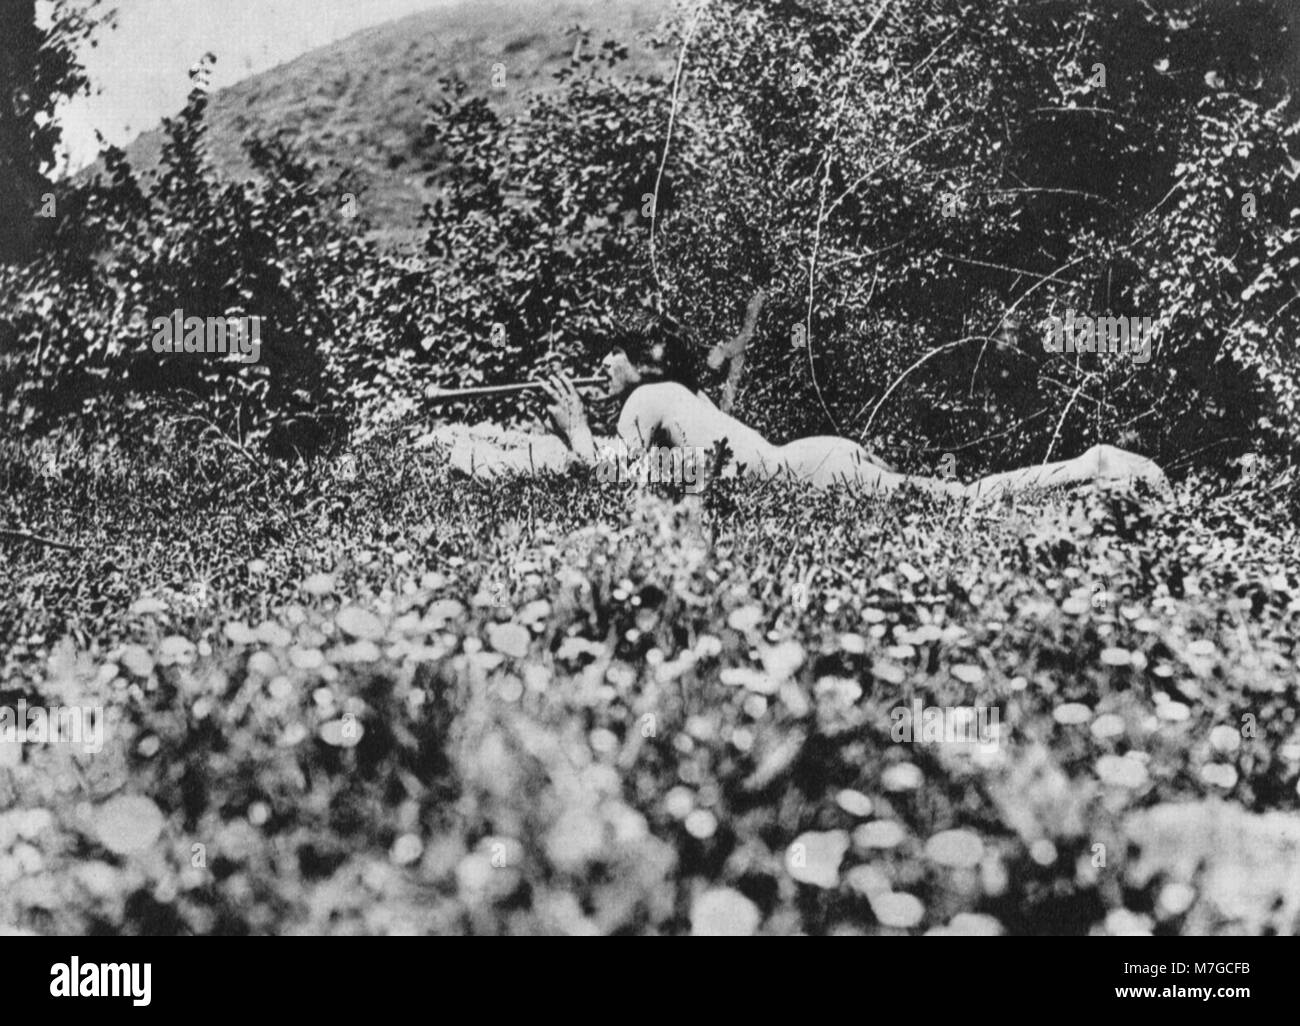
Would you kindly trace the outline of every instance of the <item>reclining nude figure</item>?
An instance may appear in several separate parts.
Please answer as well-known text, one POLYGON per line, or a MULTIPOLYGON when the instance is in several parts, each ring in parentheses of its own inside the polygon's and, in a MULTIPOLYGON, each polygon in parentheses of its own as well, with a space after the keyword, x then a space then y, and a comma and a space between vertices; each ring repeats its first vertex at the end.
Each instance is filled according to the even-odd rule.
POLYGON ((450 426, 436 430, 430 438, 448 444, 453 467, 485 475, 541 469, 563 469, 576 460, 594 467, 620 444, 633 456, 655 445, 703 452, 724 441, 733 455, 729 473, 740 467, 748 474, 761 477, 786 476, 820 488, 840 484, 877 492, 891 492, 906 486, 953 498, 986 499, 1013 492, 1087 482, 1127 484, 1140 479, 1162 489, 1168 487, 1164 474, 1153 461, 1110 445, 1098 445, 1072 459, 990 475, 970 484, 894 472, 874 462, 867 449, 850 440, 832 436, 812 436, 777 446, 737 419, 718 409, 707 397, 673 381, 644 382, 641 374, 621 350, 612 351, 602 363, 610 397, 626 396, 618 421, 616 439, 597 439, 590 430, 582 400, 568 378, 553 375, 544 386, 553 403, 549 410, 560 438, 544 437, 494 428, 450 426))

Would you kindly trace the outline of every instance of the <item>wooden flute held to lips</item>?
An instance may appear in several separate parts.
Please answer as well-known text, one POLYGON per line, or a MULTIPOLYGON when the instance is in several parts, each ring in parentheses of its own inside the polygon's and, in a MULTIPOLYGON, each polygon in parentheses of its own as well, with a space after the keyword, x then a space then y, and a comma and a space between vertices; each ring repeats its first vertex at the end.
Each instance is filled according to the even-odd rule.
MULTIPOLYGON (((437 401, 447 401, 481 397, 502 395, 542 389, 545 383, 538 381, 529 381, 517 383, 447 389, 432 389, 426 392, 426 398, 437 401)), ((573 378, 573 384, 578 387, 591 387, 602 386, 608 383, 606 377, 573 378)))

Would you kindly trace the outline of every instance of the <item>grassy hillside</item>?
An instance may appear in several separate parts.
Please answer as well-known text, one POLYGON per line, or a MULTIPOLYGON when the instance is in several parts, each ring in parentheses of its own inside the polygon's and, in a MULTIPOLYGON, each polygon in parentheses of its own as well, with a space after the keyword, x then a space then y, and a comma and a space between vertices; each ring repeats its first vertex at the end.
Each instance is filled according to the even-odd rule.
POLYGON ((1214 494, 1206 481, 1181 484, 1172 502, 1149 509, 1093 495, 1021 501, 977 517, 906 494, 885 501, 745 486, 711 489, 702 508, 573 475, 485 485, 390 448, 359 453, 355 478, 325 467, 264 476, 204 454, 65 451, 44 465, 10 443, 0 455, 7 491, 0 518, 85 547, 66 552, 0 540, 1 703, 103 705, 108 728, 95 755, 71 745, 0 745, 7 812, 0 814, 0 931, 215 933, 599 932, 1293 933, 1300 901, 1298 670, 1300 570, 1296 532, 1265 485, 1214 494), (895 734, 899 709, 996 709, 996 732, 988 745, 895 734))
MULTIPOLYGON (((545 0, 524 3, 472 0, 457 6, 425 12, 359 33, 214 94, 210 113, 213 157, 218 167, 237 177, 250 173, 240 145, 247 133, 283 134, 298 141, 306 153, 325 163, 354 171, 367 191, 363 211, 384 238, 410 241, 423 203, 430 197, 425 187, 428 165, 417 146, 427 106, 438 95, 440 78, 456 75, 501 110, 518 111, 528 90, 550 87, 554 72, 565 65, 574 51, 579 28, 589 31, 593 46, 611 38, 629 47, 628 72, 648 73, 665 64, 642 39, 670 9, 670 0, 545 0), (505 65, 505 86, 493 88, 494 65, 505 65)), ((139 167, 155 167, 160 154, 161 130, 141 135, 126 151, 139 167)))

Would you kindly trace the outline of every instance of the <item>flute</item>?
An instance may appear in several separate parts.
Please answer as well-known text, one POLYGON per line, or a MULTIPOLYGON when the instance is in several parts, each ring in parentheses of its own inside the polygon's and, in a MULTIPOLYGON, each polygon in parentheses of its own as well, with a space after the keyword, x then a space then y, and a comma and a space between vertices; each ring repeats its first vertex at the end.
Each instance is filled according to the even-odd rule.
MULTIPOLYGON (((426 398, 437 401, 444 401, 510 394, 543 388, 543 382, 533 381, 506 384, 444 389, 432 389, 426 393, 426 398)), ((589 377, 585 378, 572 379, 572 383, 578 387, 593 387, 607 384, 607 377, 589 377)))

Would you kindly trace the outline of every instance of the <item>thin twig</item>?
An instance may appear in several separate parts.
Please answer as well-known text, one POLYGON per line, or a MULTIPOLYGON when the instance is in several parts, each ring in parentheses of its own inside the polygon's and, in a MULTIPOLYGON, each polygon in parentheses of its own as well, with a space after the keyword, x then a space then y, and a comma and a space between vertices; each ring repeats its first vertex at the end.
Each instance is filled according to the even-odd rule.
MULTIPOLYGON (((822 266, 828 270, 843 263, 859 261, 878 256, 883 253, 903 245, 903 240, 875 250, 855 253, 842 253, 834 259, 824 262, 822 266)), ((879 270, 877 265, 877 275, 879 270)))
POLYGON ((989 440, 1010 434, 1018 430, 1028 423, 1044 415, 1049 411, 1045 408, 1019 420, 1008 428, 987 434, 971 441, 956 445, 923 447, 912 450, 914 453, 927 455, 937 453, 958 452, 978 445, 989 440))
MULTIPOLYGON (((1033 277, 1039 277, 1037 272, 1008 265, 963 257, 937 250, 936 255, 957 262, 1033 277)), ((1052 280, 1062 284, 1081 288, 1086 287, 1085 283, 1073 281, 1057 277, 1055 272, 1051 272, 1044 280, 1052 280)))
POLYGON ((833 211, 863 184, 888 165, 896 161, 921 144, 937 137, 968 127, 968 124, 954 125, 925 134, 906 146, 896 154, 891 154, 880 160, 846 187, 827 209, 828 213, 833 211))
POLYGON ((661 297, 663 292, 663 285, 658 271, 656 246, 655 241, 657 224, 659 217, 659 198, 661 185, 666 166, 677 112, 682 73, 688 48, 698 26, 702 12, 709 0, 700 0, 695 9, 680 51, 675 72, 670 104, 670 111, 663 151, 656 178, 652 201, 650 235, 650 254, 652 274, 661 297))
POLYGON ((1030 113, 1093 113, 1126 118, 1128 117, 1117 110, 1093 106, 1087 106, 1065 107, 1057 106, 1055 107, 1042 107, 1030 109, 1030 113))
MULTIPOLYGON (((994 329, 994 333, 1001 331, 1023 302, 1039 288, 1051 280, 1058 280, 1055 276, 1082 261, 1085 257, 1081 256, 1058 267, 1047 276, 1038 276, 1038 280, 1024 292, 1003 312, 998 324, 994 329)), ((984 355, 987 349, 987 342, 981 349, 972 371, 968 392, 968 397, 973 396, 975 380, 984 355)))
POLYGON ((1116 202, 1098 194, 1081 190, 1061 188, 1027 187, 1017 188, 1000 188, 981 190, 976 190, 986 195, 1011 194, 1034 194, 1067 195, 1094 200, 1112 206, 1119 206, 1116 202))
POLYGON ((0 537, 23 541, 29 541, 47 547, 70 551, 81 551, 85 549, 85 545, 61 542, 30 533, 6 528, 0 528, 0 537))
POLYGON ((1173 470, 1184 465, 1191 463, 1194 457, 1207 450, 1242 440, 1241 436, 1233 435, 1225 438, 1219 439, 1199 448, 1182 452, 1165 465, 1165 470, 1173 470))
POLYGON ((940 50, 949 42, 953 39, 959 30, 955 29, 938 44, 932 49, 928 55, 905 75, 903 77, 902 81, 906 81, 914 76, 926 67, 932 58, 936 56, 940 50))
POLYGON ((876 415, 883 404, 902 381, 923 364, 940 353, 969 342, 979 340, 992 342, 1010 349, 1022 356, 1026 355, 1015 346, 1002 340, 983 335, 969 335, 931 350, 919 358, 892 382, 876 403, 866 425, 860 434, 864 436, 868 435, 876 415))
POLYGON ((1056 443, 1059 438, 1061 430, 1068 415, 1084 386, 1092 375, 1084 377, 1079 383, 1071 397, 1065 406, 1051 438, 1043 463, 1049 463, 1056 443))
POLYGON ((815 228, 813 245, 809 260, 808 283, 808 299, 805 328, 805 344, 808 357, 809 370, 813 386, 820 405, 827 419, 836 433, 840 433, 837 422, 827 405, 816 373, 812 330, 815 290, 817 257, 821 239, 821 232, 825 214, 826 191, 831 167, 831 157, 826 159, 826 172, 822 182, 818 216, 815 228))

